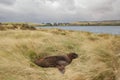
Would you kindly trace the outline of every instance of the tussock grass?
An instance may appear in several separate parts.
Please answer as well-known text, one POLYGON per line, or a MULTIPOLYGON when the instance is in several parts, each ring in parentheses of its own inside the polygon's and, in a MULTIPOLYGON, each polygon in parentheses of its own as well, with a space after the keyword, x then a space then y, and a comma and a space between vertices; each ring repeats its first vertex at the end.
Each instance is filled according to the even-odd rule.
POLYGON ((27 30, 14 30, 0 31, 0 80, 120 80, 120 36, 111 35, 107 34, 96 34, 85 32, 73 31, 69 31, 57 29, 42 29, 38 30, 33 30, 35 31, 27 30), (79 57, 79 58, 75 59, 71 64, 66 67, 66 72, 64 75, 60 73, 57 69, 53 68, 49 68, 45 69, 37 66, 33 62, 36 58, 51 55, 61 55, 69 53, 70 52, 74 52, 78 53, 79 57))

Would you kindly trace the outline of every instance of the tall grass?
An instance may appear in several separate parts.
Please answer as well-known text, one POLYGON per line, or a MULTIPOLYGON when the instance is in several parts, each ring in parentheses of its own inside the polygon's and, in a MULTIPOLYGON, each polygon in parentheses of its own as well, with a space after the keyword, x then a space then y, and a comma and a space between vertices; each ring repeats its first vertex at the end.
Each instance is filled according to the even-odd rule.
POLYGON ((39 30, 33 30, 35 31, 27 30, 14 30, 0 31, 0 80, 120 80, 120 36, 116 36, 105 34, 95 34, 91 33, 83 32, 66 31, 57 29, 43 29, 39 30), (55 68, 47 68, 47 69, 39 67, 32 62, 36 59, 36 58, 51 55, 61 55, 69 53, 70 52, 74 52, 78 53, 79 57, 79 58, 75 59, 71 64, 66 67, 66 71, 64 75, 59 73, 59 71, 55 68))

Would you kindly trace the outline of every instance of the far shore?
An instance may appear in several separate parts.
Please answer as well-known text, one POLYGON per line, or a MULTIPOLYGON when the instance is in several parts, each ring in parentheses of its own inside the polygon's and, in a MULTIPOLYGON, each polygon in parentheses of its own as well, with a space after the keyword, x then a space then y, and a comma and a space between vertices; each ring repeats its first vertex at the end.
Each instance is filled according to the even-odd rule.
POLYGON ((3 29, 4 31, 5 28, 9 29, 7 28, 12 29, 20 29, 18 28, 23 29, 35 29, 36 26, 120 26, 120 20, 107 20, 103 21, 84 21, 70 22, 64 23, 66 22, 55 22, 45 23, 47 22, 43 23, 32 23, 28 22, 30 23, 26 22, 28 23, 24 22, 25 23, 21 22, 23 23, 19 22, 0 22, 0 30, 3 29))

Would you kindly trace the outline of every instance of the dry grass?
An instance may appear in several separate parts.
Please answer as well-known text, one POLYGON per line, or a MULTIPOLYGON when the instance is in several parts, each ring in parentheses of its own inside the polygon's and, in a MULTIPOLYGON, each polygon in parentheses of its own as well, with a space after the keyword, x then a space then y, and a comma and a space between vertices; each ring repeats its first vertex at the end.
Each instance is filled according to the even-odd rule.
POLYGON ((115 36, 111 35, 103 34, 100 35, 91 33, 83 32, 66 31, 57 29, 52 29, 48 30, 40 29, 42 30, 37 30, 33 31, 27 30, 21 31, 23 30, 16 30, 0 31, 0 80, 120 80, 120 36, 115 36), (46 69, 36 66, 33 62, 35 58, 44 56, 49 55, 56 55, 61 54, 59 55, 65 54, 70 52, 74 52, 78 53, 79 57, 79 58, 73 61, 70 65, 66 67, 66 72, 64 75, 60 73, 59 72, 58 70, 54 68, 50 68, 46 69))

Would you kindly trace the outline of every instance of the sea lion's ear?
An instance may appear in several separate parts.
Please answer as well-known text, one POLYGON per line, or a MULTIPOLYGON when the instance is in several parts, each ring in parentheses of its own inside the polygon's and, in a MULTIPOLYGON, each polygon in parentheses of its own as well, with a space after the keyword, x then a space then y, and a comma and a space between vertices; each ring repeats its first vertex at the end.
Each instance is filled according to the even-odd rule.
POLYGON ((65 66, 62 65, 60 66, 61 65, 57 66, 58 70, 63 74, 65 73, 65 66))

